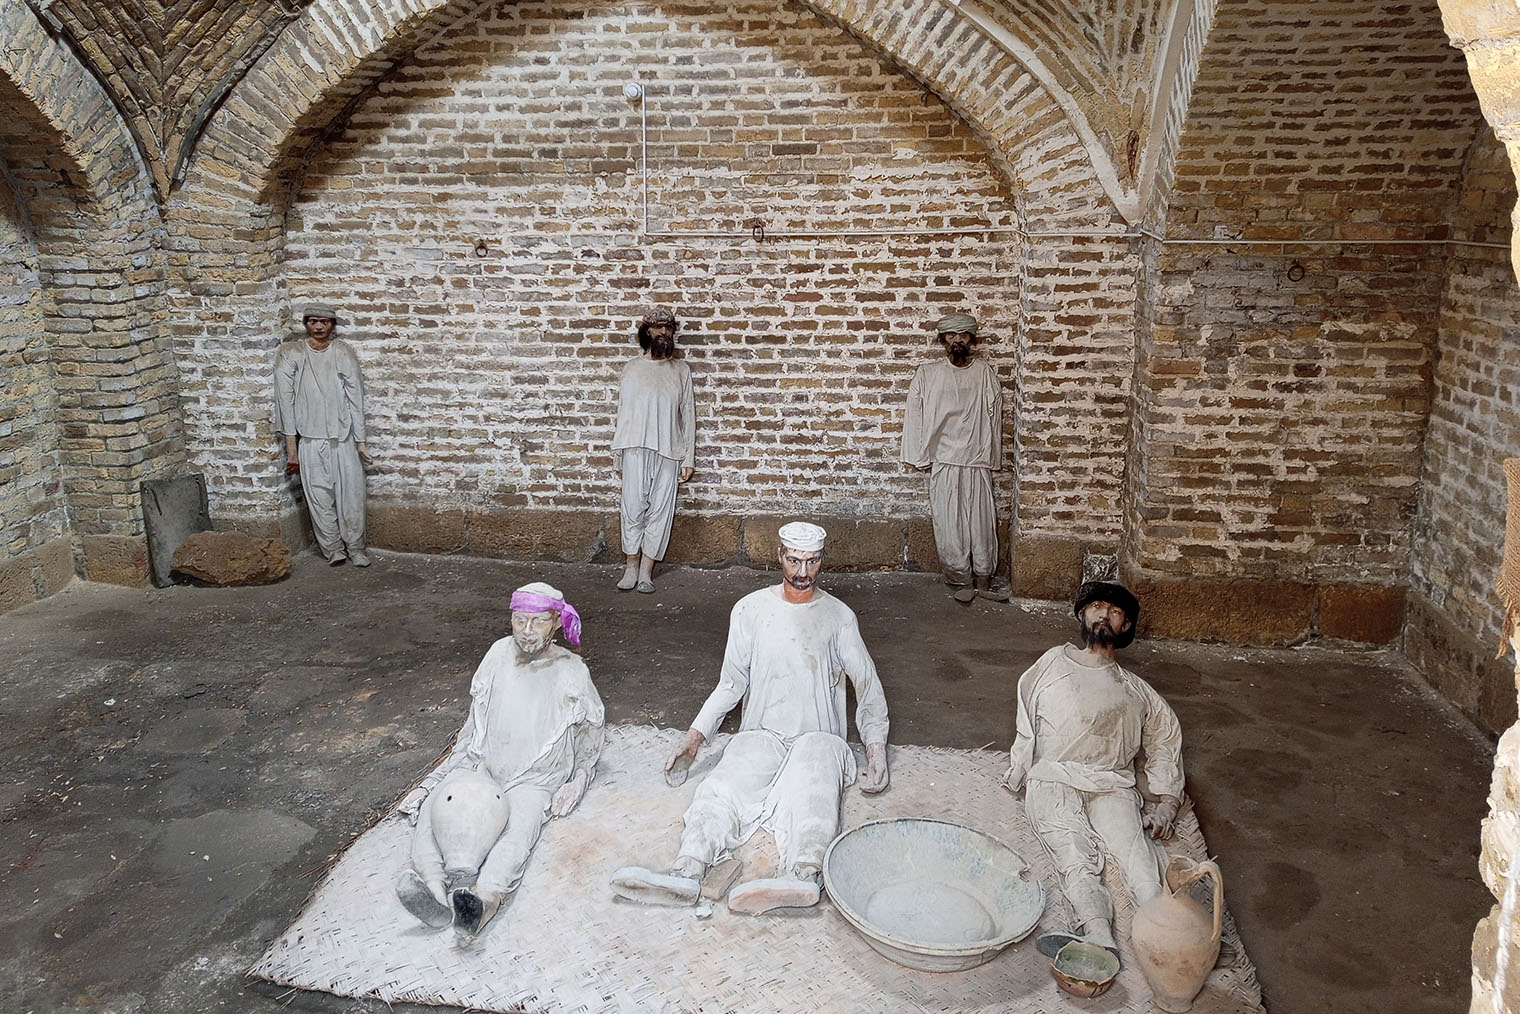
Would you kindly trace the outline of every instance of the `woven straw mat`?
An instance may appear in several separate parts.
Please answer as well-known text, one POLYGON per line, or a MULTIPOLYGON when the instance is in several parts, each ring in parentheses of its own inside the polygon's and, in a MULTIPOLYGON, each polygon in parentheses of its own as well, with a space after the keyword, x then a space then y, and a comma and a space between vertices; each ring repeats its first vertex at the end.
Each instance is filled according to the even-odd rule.
MULTIPOLYGON (((1032 941, 1042 931, 1067 928, 1069 912, 1017 800, 997 784, 1007 765, 1006 753, 893 746, 890 791, 872 798, 851 787, 843 796, 842 828, 883 817, 918 816, 951 820, 991 833, 1020 853, 1046 885, 1049 900, 1037 931, 982 966, 964 972, 928 973, 903 967, 874 952, 826 900, 804 912, 755 916, 732 915, 720 901, 705 908, 651 908, 614 899, 607 881, 624 864, 664 868, 674 859, 684 808, 720 750, 705 750, 682 789, 666 788, 660 770, 681 736, 675 730, 611 726, 595 781, 575 813, 547 824, 517 893, 473 943, 460 944, 451 930, 431 931, 409 916, 394 897, 393 879, 407 861, 411 827, 392 813, 349 847, 295 923, 273 943, 249 974, 276 983, 344 995, 501 1011, 610 1012, 1018 1012, 1150 1012, 1150 992, 1137 967, 1128 960, 1110 992, 1095 1000, 1076 1000, 1058 991, 1032 941)), ((1234 949, 1234 963, 1213 973, 1193 1009, 1199 1014, 1261 1012, 1259 986, 1227 911, 1224 938, 1234 949)), ((741 851, 744 879, 774 874, 775 848, 762 830, 741 851)), ((1207 849, 1190 808, 1184 811, 1172 849, 1203 859, 1207 849)), ((1126 953, 1132 908, 1119 882, 1113 880, 1121 952, 1126 953)))

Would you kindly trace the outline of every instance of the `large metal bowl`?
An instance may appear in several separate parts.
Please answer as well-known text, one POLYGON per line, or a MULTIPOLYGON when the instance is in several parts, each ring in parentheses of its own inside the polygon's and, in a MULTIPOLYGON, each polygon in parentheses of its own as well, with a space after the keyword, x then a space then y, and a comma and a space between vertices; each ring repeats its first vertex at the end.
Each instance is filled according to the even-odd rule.
POLYGON ((826 852, 823 869, 824 884, 834 905, 879 953, 903 965, 927 971, 957 971, 980 965, 1032 931, 1044 909, 1045 887, 1030 874, 1028 864, 1007 845, 980 831, 951 822, 918 818, 896 818, 868 822, 838 835, 826 852))

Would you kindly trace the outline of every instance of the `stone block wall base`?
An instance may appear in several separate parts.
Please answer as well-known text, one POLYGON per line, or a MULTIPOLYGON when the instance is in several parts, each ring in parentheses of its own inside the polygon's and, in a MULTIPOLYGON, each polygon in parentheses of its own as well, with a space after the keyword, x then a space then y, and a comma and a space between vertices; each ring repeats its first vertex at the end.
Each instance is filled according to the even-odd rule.
POLYGON ((69 536, 61 536, 0 563, 0 614, 50 595, 64 588, 75 576, 73 542, 69 536))
POLYGON ((149 581, 148 549, 145 536, 86 536, 82 538, 83 575, 87 580, 129 586, 147 585, 149 581))
MULTIPOLYGON (((616 513, 526 508, 487 510, 370 502, 367 521, 367 541, 372 547, 405 552, 457 553, 522 560, 551 560, 563 562, 617 562, 624 558, 619 517, 616 513)), ((767 516, 694 516, 677 514, 664 562, 673 565, 719 566, 729 564, 768 566, 774 564, 778 528, 802 516, 827 528, 830 569, 848 571, 908 569, 935 572, 940 568, 928 519, 884 520, 808 515, 767 516)), ((252 523, 225 523, 218 518, 218 527, 234 527, 252 534, 268 534, 252 523)))
POLYGON ((1071 601, 1081 581, 1084 552, 1089 547, 1082 541, 1052 536, 1034 535, 1019 535, 1012 538, 1010 560, 1010 577, 1013 594, 1022 597, 1071 601))
POLYGON ((1482 642, 1465 628, 1460 628, 1427 597, 1418 591, 1410 590, 1407 596, 1407 617, 1401 646, 1405 655, 1437 691, 1490 733, 1499 733, 1516 721, 1517 713, 1513 663, 1507 658, 1494 658, 1499 644, 1482 642))
POLYGON ((1216 581, 1166 577, 1124 569, 1123 580, 1142 602, 1141 635, 1258 646, 1294 644, 1316 636, 1368 644, 1387 644, 1396 640, 1404 622, 1405 590, 1397 586, 1367 586, 1279 581, 1216 581))

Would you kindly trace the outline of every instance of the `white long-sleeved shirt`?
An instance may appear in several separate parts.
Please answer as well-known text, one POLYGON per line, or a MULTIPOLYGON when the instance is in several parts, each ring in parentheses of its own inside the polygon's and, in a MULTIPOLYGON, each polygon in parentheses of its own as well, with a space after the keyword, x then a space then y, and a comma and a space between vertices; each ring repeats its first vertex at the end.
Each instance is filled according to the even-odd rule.
POLYGON ((629 448, 649 448, 665 458, 680 461, 683 467, 694 467, 695 432, 693 383, 689 366, 684 362, 672 359, 654 360, 640 357, 629 361, 624 367, 620 381, 618 411, 612 447, 615 454, 629 448))
POLYGON ((807 603, 788 603, 777 585, 748 594, 733 607, 720 681, 691 726, 710 741, 725 715, 742 700, 741 731, 764 729, 788 740, 807 732, 823 731, 845 738, 847 729, 845 676, 854 684, 857 701, 856 724, 865 745, 886 743, 889 721, 884 694, 873 662, 860 634, 856 616, 844 603, 818 588, 807 603))
POLYGON ((901 461, 919 469, 934 464, 948 464, 996 469, 1001 469, 1002 395, 995 373, 987 363, 975 358, 964 367, 955 367, 947 358, 922 364, 917 370, 910 385, 903 433, 901 461))
POLYGON ((471 680, 469 710, 449 758, 426 779, 414 796, 419 800, 450 772, 461 767, 486 771, 504 790, 520 785, 532 785, 552 792, 582 772, 590 783, 604 740, 605 710, 582 659, 558 644, 551 645, 536 658, 522 663, 511 636, 496 641, 484 656, 471 680))
POLYGON ((323 351, 313 350, 305 338, 283 342, 277 350, 275 360, 275 428, 280 434, 329 439, 351 438, 360 443, 365 443, 364 400, 362 377, 356 355, 346 342, 334 338, 323 351))
POLYGON ((1078 664, 1064 645, 1050 649, 1020 677, 1017 690, 1016 730, 1006 782, 1016 791, 1029 779, 1061 783, 1083 791, 1108 791, 1134 787, 1137 758, 1143 753, 1143 766, 1151 793, 1181 797, 1184 783, 1181 755, 1181 728, 1172 709, 1144 680, 1114 663, 1098 668, 1078 664))

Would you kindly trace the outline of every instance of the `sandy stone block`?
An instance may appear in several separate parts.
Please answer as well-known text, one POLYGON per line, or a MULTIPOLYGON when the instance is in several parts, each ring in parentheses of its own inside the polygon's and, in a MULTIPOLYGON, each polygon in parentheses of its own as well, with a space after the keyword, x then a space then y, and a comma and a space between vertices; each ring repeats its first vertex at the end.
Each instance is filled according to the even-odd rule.
POLYGON ((468 548, 472 554, 518 560, 550 560, 562 562, 589 562, 602 546, 603 516, 601 512, 533 509, 509 509, 489 512, 469 512, 466 517, 468 548))
POLYGON ((914 518, 906 521, 906 561, 909 569, 915 569, 928 572, 939 572, 941 567, 933 531, 932 520, 928 518, 914 518))
MULTIPOLYGON (((731 562, 738 557, 743 519, 736 516, 684 516, 678 513, 675 517, 664 563, 673 564, 716 565, 731 562)), ((609 514, 604 517, 605 553, 608 561, 621 562, 626 556, 621 539, 621 515, 609 514)))
POLYGON ((1023 597, 1058 600, 1070 600, 1081 580, 1084 544, 1077 540, 1041 535, 1024 535, 1012 539, 1010 559, 1010 577, 1013 594, 1023 597))
POLYGON ((1405 610, 1405 589, 1401 587, 1341 585, 1330 585, 1319 588, 1318 619, 1319 633, 1325 637, 1372 644, 1388 644, 1397 639, 1403 627, 1405 610))
POLYGON ((171 560, 172 570, 213 585, 224 586, 258 585, 272 583, 282 579, 290 573, 292 562, 291 554, 278 539, 257 537, 234 531, 202 531, 190 535, 174 550, 171 560))
POLYGON ((427 506, 370 503, 367 510, 366 539, 371 547, 418 553, 449 553, 459 551, 467 543, 465 510, 458 508, 438 508, 427 506))
MULTIPOLYGON (((1406 621, 1403 642, 1404 653, 1438 691, 1471 718, 1476 716, 1483 689, 1484 678, 1476 661, 1483 654, 1476 638, 1456 627, 1449 618, 1419 592, 1411 590, 1407 596, 1406 621)), ((1510 696, 1515 696, 1512 676, 1503 680, 1510 696)), ((1498 645, 1491 645, 1485 654, 1492 657, 1498 645)), ((1490 727, 1490 731, 1498 732, 1499 728, 1490 727)))
POLYGON ((903 568, 906 542, 906 522, 897 520, 869 520, 836 518, 816 520, 827 530, 827 566, 834 570, 897 570, 903 568))
POLYGON ((0 565, 0 612, 5 612, 34 601, 37 597, 34 576, 35 555, 31 552, 26 552, 0 565))
POLYGON ((76 575, 72 539, 66 535, 50 541, 37 550, 37 568, 41 594, 47 596, 54 594, 70 583, 76 575))
POLYGON ((829 530, 829 526, 825 520, 787 516, 754 515, 743 518, 741 531, 744 561, 752 565, 763 566, 774 565, 779 541, 777 533, 782 525, 794 520, 812 520, 829 530))
MULTIPOLYGON (((674 522, 665 562, 671 564, 715 565, 732 561, 738 556, 743 522, 740 517, 729 515, 700 517, 696 516, 683 516, 678 513, 674 522)), ((619 521, 615 518, 607 527, 607 537, 609 545, 615 540, 621 542, 619 521)))
POLYGON ((142 586, 149 582, 148 553, 146 539, 141 536, 87 536, 82 539, 84 575, 87 580, 130 586, 142 586))
POLYGON ((1125 575, 1124 582, 1139 598, 1142 606, 1139 627, 1140 635, 1263 646, 1296 643, 1308 636, 1316 589, 1311 585, 1293 582, 1263 581, 1220 582, 1125 575))

